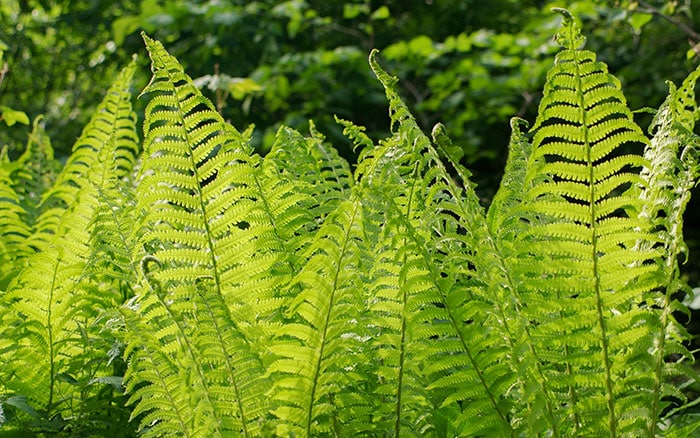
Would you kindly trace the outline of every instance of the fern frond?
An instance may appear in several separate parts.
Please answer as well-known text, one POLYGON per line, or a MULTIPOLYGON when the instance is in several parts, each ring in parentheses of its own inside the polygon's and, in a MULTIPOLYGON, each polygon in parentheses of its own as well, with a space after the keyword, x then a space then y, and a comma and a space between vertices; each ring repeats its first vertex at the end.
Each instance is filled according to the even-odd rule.
POLYGON ((195 426, 204 420, 194 412, 195 405, 185 398, 186 393, 180 389, 185 376, 183 365, 173 361, 172 356, 163 351, 158 340, 148 326, 142 324, 140 315, 144 310, 142 306, 154 305, 150 302, 141 304, 137 307, 130 303, 122 309, 126 331, 126 349, 124 353, 129 365, 125 374, 126 390, 131 396, 129 403, 139 402, 132 411, 132 419, 140 418, 143 425, 147 425, 142 431, 143 436, 166 436, 170 434, 186 436, 196 436, 195 426), (141 385, 141 382, 150 382, 146 385, 141 385), (132 378, 135 373, 139 378, 132 378))
POLYGON ((24 260, 33 252, 27 243, 31 233, 31 229, 26 219, 27 213, 18 195, 13 187, 13 182, 4 166, 0 168, 0 209, 3 213, 0 217, 0 291, 5 291, 10 281, 22 269, 24 260))
POLYGON ((135 59, 123 70, 96 110, 92 118, 73 147, 71 155, 50 189, 44 192, 39 206, 41 212, 36 222, 34 235, 31 240, 32 244, 41 250, 59 232, 58 228, 60 220, 70 205, 74 203, 79 191, 87 185, 105 186, 110 178, 120 178, 129 173, 138 152, 138 137, 133 127, 136 117, 131 108, 131 78, 135 69, 135 59))
POLYGON ((513 118, 510 123, 512 131, 508 149, 509 153, 503 177, 499 189, 496 193, 488 210, 488 218, 489 228, 499 233, 499 242, 503 244, 513 240, 516 232, 512 227, 518 227, 519 218, 515 217, 512 210, 520 205, 525 186, 525 180, 526 172, 531 155, 531 146, 530 141, 521 129, 528 125, 523 119, 513 118), (513 219, 517 223, 512 223, 513 219))
POLYGON ((9 255, 0 268, 0 288, 5 290, 8 281, 18 273, 25 259, 36 250, 31 244, 33 228, 40 213, 38 206, 42 196, 52 185, 60 165, 54 158, 50 141, 42 126, 43 119, 40 115, 34 120, 25 151, 16 161, 9 161, 2 164, 4 203, 2 209, 8 213, 3 217, 3 238, 0 242, 6 248, 1 251, 9 255))
MULTIPOLYGON (((274 230, 274 239, 279 242, 280 252, 287 261, 278 263, 277 273, 293 275, 298 273, 305 261, 303 257, 319 226, 340 201, 347 197, 348 187, 343 187, 343 178, 349 178, 348 164, 334 152, 329 151, 319 138, 303 138, 299 133, 283 126, 278 132, 271 151, 262 162, 255 176, 255 183, 261 197, 264 214, 274 230), (280 268, 279 263, 287 266, 287 271, 280 268), (319 182, 327 180, 327 185, 319 182)), ((293 294, 288 288, 284 288, 286 294, 293 294)))
POLYGON ((138 261, 144 256, 142 248, 139 248, 133 236, 135 209, 133 195, 124 187, 117 186, 106 189, 98 194, 98 205, 89 227, 91 235, 90 246, 91 252, 86 269, 86 276, 92 280, 105 281, 112 284, 122 292, 119 302, 121 304, 131 297, 131 285, 137 283, 138 273, 138 261))
POLYGON ((85 327, 93 323, 103 309, 93 305, 101 299, 94 300, 84 296, 97 290, 81 288, 90 251, 90 224, 98 204, 97 192, 111 184, 114 177, 109 160, 119 155, 116 151, 119 137, 135 138, 134 115, 131 109, 129 89, 135 66, 133 62, 122 71, 74 148, 81 158, 69 162, 47 197, 60 200, 65 205, 43 213, 52 216, 50 230, 44 229, 40 238, 34 241, 41 250, 28 259, 26 268, 20 273, 3 296, 2 326, 4 338, 20 341, 3 355, 12 354, 12 360, 2 370, 2 378, 10 391, 27 396, 31 403, 45 411, 50 418, 57 414, 79 415, 80 389, 68 382, 84 382, 94 377, 95 367, 90 354, 85 354, 91 347, 85 344, 85 327), (91 166, 100 159, 104 166, 91 166))
MULTIPOLYGON (((219 297, 218 301, 209 296, 204 283, 187 298, 207 307, 197 314, 191 310, 188 302, 176 301, 169 296, 157 280, 151 279, 149 294, 138 296, 122 309, 126 323, 128 344, 126 353, 130 363, 125 377, 128 391, 132 393, 129 403, 135 403, 132 419, 140 415, 141 429, 148 436, 166 436, 172 434, 188 436, 221 436, 226 430, 246 435, 250 433, 248 419, 240 413, 243 403, 250 401, 237 393, 246 382, 237 379, 233 368, 248 361, 247 355, 229 351, 231 345, 242 344, 239 333, 232 330, 232 325, 223 328, 221 318, 228 318, 226 307, 219 297), (184 389, 182 382, 189 382, 184 389), (202 366, 201 361, 206 361, 206 366, 202 366)), ((149 264, 160 264, 149 255, 142 263, 146 279, 155 273, 149 264)), ((252 366, 240 366, 240 371, 255 376, 257 364, 253 359, 252 366)), ((257 384, 252 377, 247 383, 257 384)))
MULTIPOLYGON (((686 330, 675 319, 674 312, 688 313, 683 304, 676 301, 678 293, 690 293, 689 287, 680 278, 678 259, 686 250, 683 238, 683 215, 699 173, 697 151, 700 146, 700 138, 692 132, 697 118, 697 108, 694 89, 700 73, 699 67, 684 80, 680 89, 669 83, 669 95, 658 111, 650 127, 653 136, 644 156, 650 164, 640 173, 646 188, 640 195, 645 203, 638 215, 652 221, 663 256, 657 261, 665 290, 653 291, 646 299, 653 304, 658 321, 654 321, 654 349, 653 404, 649 409, 651 418, 659 418, 669 405, 668 399, 685 400, 686 396, 670 390, 667 380, 670 376, 682 376, 692 381, 698 379, 697 373, 689 369, 679 360, 670 360, 671 355, 682 358, 693 357, 682 343, 689 338, 686 330)), ((658 433, 658 425, 655 420, 648 425, 651 435, 658 433)))
POLYGON ((315 201, 312 211, 312 215, 319 224, 323 222, 326 216, 331 212, 343 201, 349 197, 353 183, 352 174, 350 167, 346 160, 339 156, 336 150, 324 143, 323 138, 317 133, 311 137, 304 137, 293 129, 282 126, 278 131, 270 153, 265 158, 264 166, 273 166, 279 176, 290 179, 297 183, 303 191, 312 197, 315 201))
POLYGON ((298 321, 282 327, 275 345, 269 348, 280 358, 271 364, 269 371, 277 376, 271 395, 280 403, 273 412, 281 419, 277 433, 306 436, 358 434, 368 426, 367 420, 370 409, 367 398, 357 394, 364 386, 361 369, 365 350, 361 347, 366 337, 359 322, 363 306, 362 288, 363 280, 361 273, 367 269, 361 255, 367 251, 362 248, 362 205, 356 197, 341 204, 325 221, 308 252, 308 260, 294 281, 301 291, 291 304, 298 321))
POLYGON ((466 193, 456 185, 439 158, 438 152, 422 132, 395 90, 395 81, 379 67, 372 54, 369 62, 387 92, 394 135, 372 151, 368 151, 358 167, 360 186, 366 190, 364 198, 375 201, 368 206, 366 216, 372 220, 365 226, 378 250, 373 273, 372 324, 377 326, 380 333, 373 344, 379 359, 385 364, 379 379, 393 412, 381 411, 392 433, 398 435, 411 433, 464 434, 514 433, 510 423, 510 404, 503 396, 514 382, 510 365, 493 359, 508 350, 503 337, 488 335, 484 328, 491 315, 483 310, 496 307, 489 294, 477 292, 485 285, 477 278, 475 252, 489 240, 482 209, 465 170, 454 160, 448 144, 438 129, 433 131, 443 154, 468 189, 466 193), (447 425, 439 423, 442 417, 451 418, 447 425), (430 414, 415 415, 428 409, 430 414), (422 390, 427 383, 430 393, 422 390))
POLYGON ((23 207, 27 213, 26 221, 28 225, 33 226, 40 213, 39 204, 44 193, 52 187, 57 174, 60 169, 60 163, 54 157, 54 153, 48 136, 45 132, 43 126, 43 117, 39 116, 33 121, 33 128, 29 136, 25 150, 21 156, 10 165, 10 175, 23 207))
MULTIPOLYGON (((268 325, 283 318, 280 307, 295 269, 294 240, 306 226, 304 205, 313 205, 313 200, 296 189, 296 185, 265 169, 259 157, 251 155, 245 137, 224 121, 197 89, 178 63, 159 43, 143 36, 152 61, 153 78, 144 91, 152 95, 146 109, 144 156, 136 193, 139 239, 149 256, 157 260, 158 269, 141 277, 141 291, 135 298, 142 325, 154 332, 153 344, 144 345, 144 351, 164 350, 173 364, 187 363, 194 388, 182 388, 176 399, 198 406, 209 420, 189 424, 193 434, 226 435, 233 433, 257 435, 268 411, 267 383, 259 357, 266 343, 268 325)), ((154 391, 140 390, 132 400, 138 406, 153 406, 150 398, 163 396, 158 390, 160 383, 150 379, 154 370, 142 381, 140 373, 129 373, 130 386, 154 387, 154 391)), ((162 431, 180 426, 164 416, 162 431)), ((151 419, 158 418, 158 412, 139 407, 151 419)), ((138 352, 138 337, 131 337, 133 351, 138 352)), ((163 361, 155 358, 149 362, 157 369, 163 361)))
POLYGON ((532 142, 531 151, 523 156, 522 150, 528 150, 527 139, 516 131, 511 146, 512 156, 526 158, 524 165, 510 161, 505 182, 511 178, 523 188, 516 194, 504 183, 490 214, 493 226, 502 227, 501 245, 510 255, 506 264, 519 298, 536 349, 535 358, 550 389, 553 404, 564 407, 556 411, 555 420, 566 434, 629 434, 650 433, 650 425, 657 420, 648 408, 653 404, 647 387, 653 376, 648 370, 654 315, 643 306, 646 295, 660 286, 656 259, 660 253, 654 246, 659 238, 651 233, 650 222, 634 213, 644 206, 637 191, 649 187, 639 173, 649 162, 639 153, 649 142, 633 120, 617 80, 593 54, 580 48, 584 40, 569 13, 560 9, 565 19, 557 38, 564 48, 557 56, 555 65, 549 73, 537 120, 531 130, 532 142))

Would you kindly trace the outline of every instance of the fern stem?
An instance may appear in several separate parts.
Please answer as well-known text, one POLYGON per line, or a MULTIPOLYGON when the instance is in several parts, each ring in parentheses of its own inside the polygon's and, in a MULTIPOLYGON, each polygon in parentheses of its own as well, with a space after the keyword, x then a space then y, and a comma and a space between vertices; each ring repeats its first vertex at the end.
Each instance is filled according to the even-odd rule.
MULTIPOLYGON (((579 428, 582 423, 581 418, 578 412, 575 407, 578 402, 578 396, 574 386, 569 384, 569 397, 571 401, 573 409, 572 419, 574 423, 572 435, 577 437, 579 428)), ((571 363, 567 361, 566 368, 566 372, 568 376, 573 378, 575 375, 571 363)), ((569 357, 571 353, 570 353, 568 344, 564 348, 565 357, 569 357)), ((559 315, 562 315, 561 311, 559 315)))
POLYGON ((616 437, 616 427, 615 400, 612 381, 611 362, 609 354, 609 348, 605 320, 602 303, 600 280, 597 258, 595 232, 593 232, 593 268, 595 279, 596 307, 598 322, 601 332, 601 346, 604 358, 605 376, 605 381, 607 394, 606 398, 609 414, 610 437, 616 437))
MULTIPOLYGON (((401 437, 401 421, 402 401, 403 391, 402 391, 404 372, 404 364, 406 348, 407 313, 408 299, 408 290, 404 287, 405 283, 399 287, 403 289, 402 300, 401 327, 400 347, 398 367, 398 371, 396 411, 395 425, 394 429, 396 438, 401 437)), ((418 183, 417 173, 418 175, 420 161, 416 159, 413 173, 412 184, 410 189, 405 213, 406 217, 410 217, 417 181, 418 183)), ((407 254, 404 252, 402 266, 406 266, 408 259, 407 254)), ((408 238, 404 236, 403 243, 403 247, 407 247, 408 238)))
POLYGON ((598 262, 599 255, 596 221, 596 197, 594 167, 593 159, 591 155, 592 149, 588 125, 588 115, 583 91, 584 87, 580 65, 581 61, 576 50, 573 50, 574 64, 576 70, 577 90, 581 120, 581 124, 583 128, 584 142, 586 146, 586 160, 589 184, 589 216, 590 220, 592 272, 594 277, 594 287, 596 303, 597 322, 601 331, 601 347, 603 355, 606 391, 606 400, 608 409, 610 436, 616 437, 617 421, 615 410, 615 398, 612 377, 612 369, 603 303, 601 280, 601 274, 598 262))
POLYGON ((47 321, 46 325, 48 334, 49 360, 49 380, 49 397, 47 405, 48 418, 52 418, 51 414, 53 401, 55 381, 55 355, 53 329, 52 315, 52 311, 54 299, 54 293, 56 286, 56 280, 60 258, 60 256, 55 262, 52 277, 47 308, 47 321))
MULTIPOLYGON (((408 299, 408 294, 404 287, 402 307, 401 331, 400 346, 397 382, 397 393, 395 427, 394 425, 395 433, 395 437, 398 438, 401 436, 401 422, 402 400, 403 393, 402 388, 403 384, 404 368, 405 352, 406 348, 405 344, 406 338, 407 320, 406 315, 408 299)), ((405 265, 407 261, 406 255, 404 255, 403 265, 405 265)))

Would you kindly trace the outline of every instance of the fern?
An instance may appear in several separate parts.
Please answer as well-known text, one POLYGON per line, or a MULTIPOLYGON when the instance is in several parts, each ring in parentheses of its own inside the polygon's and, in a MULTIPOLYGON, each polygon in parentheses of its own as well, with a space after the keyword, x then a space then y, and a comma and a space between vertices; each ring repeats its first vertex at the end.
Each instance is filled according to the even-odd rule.
POLYGON ((154 75, 141 94, 146 97, 143 150, 139 148, 129 90, 135 62, 122 72, 75 146, 73 155, 54 180, 52 151, 38 124, 22 158, 0 164, 0 273, 3 277, 0 313, 0 426, 77 435, 119 430, 146 436, 688 436, 700 425, 687 411, 696 403, 685 388, 698 380, 686 344, 690 336, 675 318, 688 310, 677 300, 690 290, 681 277, 678 259, 685 254, 682 216, 698 176, 695 88, 700 68, 678 88, 671 84, 668 98, 656 113, 648 138, 634 122, 617 79, 582 45, 585 41, 569 12, 558 10, 565 18, 556 39, 562 47, 549 74, 535 123, 513 118, 509 155, 500 189, 487 211, 480 203, 469 171, 460 164, 462 153, 439 124, 426 136, 397 92, 397 80, 381 68, 373 51, 368 62, 388 96, 391 135, 376 142, 353 122, 336 119, 361 153, 353 170, 314 128, 308 138, 287 127, 278 129, 271 152, 262 158, 250 147, 251 129, 241 133, 224 121, 162 45, 144 35, 154 75), (109 426, 95 423, 106 415, 114 418, 109 426))
POLYGON ((3 214, 0 218, 0 267, 0 289, 5 290, 9 282, 21 268, 23 260, 31 253, 31 249, 25 243, 31 233, 31 226, 25 222, 26 212, 18 195, 13 186, 9 173, 2 169, 0 173, 0 204, 3 214))
MULTIPOLYGON (((497 405, 498 393, 474 366, 481 358, 488 360, 478 341, 462 318, 479 304, 476 300, 470 303, 456 296, 468 293, 469 278, 441 264, 454 256, 463 259, 464 240, 458 236, 460 243, 451 241, 458 226, 450 212, 466 205, 451 205, 452 195, 462 196, 461 190, 452 184, 428 138, 422 133, 394 89, 396 81, 381 70, 373 57, 370 64, 387 91, 395 134, 373 157, 372 174, 363 175, 361 179, 378 200, 374 207, 377 215, 375 226, 382 227, 377 244, 382 249, 376 258, 373 314, 371 319, 381 330, 376 343, 378 359, 387 364, 379 376, 387 390, 392 386, 393 397, 388 399, 387 426, 381 427, 398 436, 414 432, 449 435, 449 427, 439 424, 439 418, 456 415, 454 402, 459 399, 464 400, 469 389, 448 401, 450 410, 439 414, 436 406, 442 402, 423 389, 434 380, 436 388, 444 389, 457 381, 476 383, 479 396, 469 399, 478 413, 484 405, 489 412, 483 422, 492 426, 503 422, 503 413, 497 405), (392 349, 399 347, 397 354, 392 354, 392 349), (394 336, 401 342, 391 342, 394 336)), ((478 209, 460 213, 478 215, 478 209)), ((492 376, 499 374, 497 365, 492 376)))
MULTIPOLYGON (((693 130, 697 115, 694 89, 700 70, 696 69, 686 79, 679 90, 671 83, 668 99, 662 104, 649 130, 654 134, 650 146, 644 153, 650 165, 640 173, 649 189, 641 194, 646 202, 639 216, 650 218, 659 237, 657 245, 662 251, 659 263, 662 288, 660 293, 648 297, 659 309, 658 325, 653 330, 654 381, 653 402, 650 411, 651 418, 656 418, 669 409, 669 399, 687 400, 683 394, 667 382, 668 376, 687 376, 694 379, 694 372, 686 368, 683 362, 668 358, 672 354, 692 360, 692 357, 683 344, 688 335, 685 330, 674 318, 674 312, 688 312, 673 299, 677 293, 690 293, 688 286, 681 281, 678 259, 686 250, 682 235, 683 215, 699 171, 696 154, 698 139, 693 130)), ((651 433, 656 435, 658 426, 655 422, 651 428, 651 433)))
POLYGON ((98 295, 90 298, 91 289, 84 287, 84 270, 89 258, 90 221, 98 205, 97 193, 114 181, 120 173, 112 170, 121 166, 118 162, 113 165, 111 161, 124 155, 118 151, 125 141, 130 143, 128 150, 132 157, 136 149, 134 115, 131 109, 129 88, 135 67, 133 63, 121 73, 73 149, 77 152, 61 173, 56 183, 47 193, 47 198, 62 201, 42 211, 38 224, 51 224, 39 229, 37 236, 29 239, 42 250, 28 258, 27 265, 13 281, 3 296, 4 309, 0 315, 3 322, 3 339, 14 339, 17 343, 3 351, 2 381, 6 392, 27 397, 30 403, 43 411, 45 420, 52 419, 53 424, 46 423, 42 426, 51 429, 64 426, 59 419, 82 415, 80 401, 90 392, 85 388, 99 372, 105 372, 96 352, 89 343, 96 331, 93 326, 102 311, 119 303, 98 295))
POLYGON ((42 117, 38 117, 34 120, 32 132, 29 137, 25 151, 16 161, 2 164, 2 189, 4 202, 3 211, 5 211, 3 226, 2 252, 4 255, 0 277, 1 289, 6 289, 8 283, 21 269, 25 260, 35 249, 28 243, 28 239, 31 234, 40 211, 38 207, 41 196, 52 186, 59 163, 54 159, 51 144, 42 127, 42 117))
POLYGON ((337 205, 349 197, 353 183, 352 174, 349 164, 339 156, 336 151, 324 143, 322 135, 314 130, 312 123, 312 137, 307 138, 292 129, 283 127, 278 131, 271 152, 265 157, 264 166, 271 169, 278 174, 277 178, 286 178, 314 199, 314 205, 310 208, 316 224, 322 223, 328 214, 336 209, 337 205))
POLYGON ((26 222, 31 225, 35 222, 40 213, 41 198, 52 186, 59 168, 59 163, 54 157, 54 153, 50 141, 43 128, 43 117, 39 116, 34 120, 32 132, 29 137, 24 153, 10 165, 10 176, 21 200, 23 207, 27 213, 26 222))
POLYGON ((279 341, 271 350, 281 357, 271 365, 270 371, 280 375, 273 388, 273 395, 281 404, 273 412, 284 422, 278 428, 279 433, 307 436, 317 433, 334 435, 356 433, 362 430, 367 415, 366 402, 355 392, 363 386, 361 373, 356 371, 355 353, 359 353, 363 336, 362 328, 356 325, 360 316, 362 299, 361 292, 362 251, 357 248, 361 241, 361 211, 359 202, 350 200, 340 205, 324 224, 309 251, 308 261, 295 280, 301 290, 292 306, 300 322, 286 324, 282 327, 279 341))
MULTIPOLYGON (((504 244, 513 247, 507 266, 520 290, 533 339, 539 340, 540 362, 551 386, 555 391, 557 404, 566 408, 557 417, 567 434, 656 435, 660 394, 648 389, 649 382, 656 380, 648 365, 653 360, 647 353, 655 345, 653 328, 657 326, 660 314, 657 308, 646 305, 654 302, 660 286, 657 243, 659 236, 646 216, 635 213, 644 210, 643 200, 653 197, 654 187, 639 177, 638 171, 649 167, 649 161, 627 150, 650 145, 626 107, 618 82, 590 52, 578 49, 583 39, 568 13, 561 11, 566 18, 557 39, 564 47, 549 75, 537 122, 532 129, 532 146, 523 171, 522 163, 513 163, 504 179, 521 181, 522 193, 515 196, 516 203, 509 197, 493 206, 506 210, 493 215, 495 227, 506 225, 504 244)), ((517 132, 514 136, 514 153, 519 153, 523 139, 517 132)), ((657 354, 665 357, 677 347, 657 354)), ((662 319, 673 318, 667 309, 662 319)), ((659 392, 661 384, 653 386, 659 392)))
MULTIPOLYGON (((187 419, 187 429, 194 434, 216 435, 233 433, 256 434, 267 413, 266 384, 261 359, 269 325, 282 318, 279 306, 294 268, 294 247, 286 247, 288 240, 299 233, 294 231, 304 213, 299 206, 312 201, 295 190, 295 186, 261 168, 259 157, 251 155, 245 138, 222 120, 194 86, 177 62, 156 42, 144 36, 152 61, 155 76, 144 92, 159 93, 148 103, 145 153, 137 194, 140 240, 158 267, 148 276, 142 274, 141 291, 129 308, 141 317, 130 315, 127 320, 134 320, 129 337, 131 362, 146 361, 152 368, 129 374, 129 387, 145 384, 131 400, 138 403, 136 414, 158 408, 163 391, 174 400, 187 400, 202 414, 187 419), (163 387, 161 381, 149 376, 169 374, 174 370, 188 369, 187 379, 193 381, 193 388, 163 387), (154 338, 144 339, 137 335, 146 326, 155 333, 154 338)), ((180 428, 169 418, 160 418, 150 430, 157 435, 180 428)), ((143 417, 150 423, 159 410, 143 417)))

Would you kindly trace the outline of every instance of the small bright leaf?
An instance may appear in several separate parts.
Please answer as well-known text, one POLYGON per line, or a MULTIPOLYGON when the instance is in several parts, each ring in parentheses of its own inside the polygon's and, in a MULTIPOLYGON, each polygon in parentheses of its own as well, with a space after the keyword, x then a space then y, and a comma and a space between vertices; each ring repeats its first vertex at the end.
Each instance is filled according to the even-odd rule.
POLYGON ((15 110, 6 106, 0 106, 1 117, 5 122, 7 126, 12 126, 17 123, 25 125, 29 125, 29 118, 26 113, 21 111, 15 110))

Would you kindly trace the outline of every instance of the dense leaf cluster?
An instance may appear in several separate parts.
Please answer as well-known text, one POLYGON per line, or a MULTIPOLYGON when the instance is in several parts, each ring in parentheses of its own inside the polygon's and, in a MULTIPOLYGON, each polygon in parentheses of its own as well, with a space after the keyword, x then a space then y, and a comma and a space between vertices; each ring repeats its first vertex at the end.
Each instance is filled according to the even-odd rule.
POLYGON ((373 50, 369 62, 390 103, 391 135, 375 143, 360 125, 336 119, 361 153, 354 170, 313 127, 308 138, 285 126, 278 130, 270 153, 261 158, 251 146, 252 130, 240 131, 226 122, 160 43, 144 35, 153 75, 142 94, 147 100, 142 142, 138 137, 130 90, 136 62, 124 68, 59 171, 47 138, 37 124, 24 155, 14 162, 3 156, 0 171, 0 286, 0 428, 20 433, 31 431, 71 435, 218 436, 684 436, 700 428, 700 422, 687 411, 694 403, 685 388, 698 380, 685 344, 689 337, 675 316, 688 310, 677 300, 690 291, 679 275, 678 259, 685 251, 682 216, 698 174, 695 87, 700 70, 693 71, 678 89, 672 85, 667 99, 656 113, 649 139, 634 122, 617 80, 595 54, 582 48, 584 39, 569 12, 560 10, 565 20, 555 39, 562 47, 548 76, 536 121, 528 131, 526 122, 514 117, 506 174, 489 210, 482 208, 469 172, 458 162, 464 150, 452 144, 441 124, 427 137, 397 92, 397 80, 380 68, 373 50))

